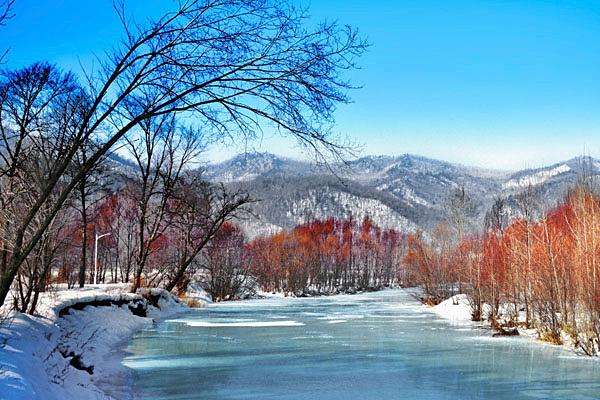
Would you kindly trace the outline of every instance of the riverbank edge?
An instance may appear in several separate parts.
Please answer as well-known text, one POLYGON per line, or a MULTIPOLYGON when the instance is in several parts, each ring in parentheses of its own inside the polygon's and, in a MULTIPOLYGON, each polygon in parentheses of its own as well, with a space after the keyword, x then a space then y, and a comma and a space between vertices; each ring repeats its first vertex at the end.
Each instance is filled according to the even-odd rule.
POLYGON ((124 359, 132 353, 126 349, 136 334, 168 319, 177 317, 181 315, 189 312, 195 308, 204 308, 210 301, 194 299, 194 306, 192 307, 182 303, 182 302, 169 292, 163 291, 169 298, 179 302, 179 306, 173 307, 156 308, 150 312, 148 317, 149 321, 142 325, 128 330, 127 335, 123 337, 112 345, 113 349, 107 353, 103 359, 99 362, 100 367, 108 372, 104 379, 100 380, 93 380, 93 384, 107 396, 105 400, 131 400, 135 398, 135 392, 133 392, 134 371, 126 367, 123 363, 124 359))
MULTIPOLYGON (((190 308, 170 293, 160 289, 147 289, 134 294, 127 292, 128 285, 100 285, 82 290, 57 291, 45 294, 40 303, 38 315, 34 316, 12 312, 0 327, 0 392, 5 400, 52 400, 67 399, 90 400, 94 399, 125 400, 131 397, 129 386, 133 375, 121 363, 125 353, 125 346, 137 332, 165 319, 190 310, 190 308)), ((207 300, 195 298, 195 304, 205 305, 207 300)))
MULTIPOLYGON (((35 316, 17 312, 11 313, 0 325, 0 392, 5 400, 61 400, 65 399, 92 400, 129 400, 135 394, 130 390, 134 374, 121 363, 129 354, 126 347, 135 334, 164 320, 192 310, 171 293, 161 289, 143 289, 134 294, 128 291, 130 286, 125 284, 92 285, 81 289, 65 289, 42 293, 35 316)), ((314 297, 325 297, 346 294, 354 294, 391 289, 384 287, 330 293, 304 292, 300 295, 294 294, 259 292, 250 299, 314 297)), ((196 308, 205 306, 212 301, 206 294, 194 290, 188 299, 196 308)))
MULTIPOLYGON (((449 298, 434 306, 432 306, 422 303, 422 306, 425 311, 432 313, 445 320, 452 325, 470 327, 473 329, 484 329, 494 333, 494 329, 489 321, 485 320, 481 321, 472 321, 471 314, 471 308, 467 294, 459 294, 449 298)), ((596 356, 589 356, 584 354, 578 350, 567 334, 563 332, 563 344, 554 344, 540 339, 540 336, 537 330, 533 328, 527 329, 520 327, 518 328, 518 335, 498 335, 498 339, 503 338, 519 337, 524 338, 538 345, 565 350, 569 352, 572 356, 585 360, 590 360, 600 362, 600 357, 596 356)), ((484 313, 488 312, 485 307, 490 307, 484 304, 484 313)), ((418 295, 419 292, 414 292, 418 295)))

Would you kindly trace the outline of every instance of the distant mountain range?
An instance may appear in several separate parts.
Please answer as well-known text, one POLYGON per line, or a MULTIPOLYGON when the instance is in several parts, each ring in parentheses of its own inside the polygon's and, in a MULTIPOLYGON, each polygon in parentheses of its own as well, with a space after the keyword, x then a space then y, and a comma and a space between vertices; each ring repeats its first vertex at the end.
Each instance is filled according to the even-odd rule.
POLYGON ((476 206, 473 216, 473 223, 481 225, 486 212, 496 198, 505 198, 513 214, 517 213, 514 200, 522 191, 534 188, 538 202, 544 209, 555 205, 582 174, 600 175, 600 161, 587 157, 579 157, 547 167, 511 173, 464 166, 413 155, 389 156, 368 156, 343 164, 325 166, 303 161, 294 160, 268 153, 245 153, 224 162, 206 166, 203 172, 206 179, 249 191, 259 202, 253 207, 258 219, 248 219, 242 223, 250 237, 275 232, 315 218, 337 217, 342 218, 352 216, 358 220, 369 215, 378 225, 409 231, 419 229, 430 230, 446 218, 448 198, 454 188, 464 187, 476 206))

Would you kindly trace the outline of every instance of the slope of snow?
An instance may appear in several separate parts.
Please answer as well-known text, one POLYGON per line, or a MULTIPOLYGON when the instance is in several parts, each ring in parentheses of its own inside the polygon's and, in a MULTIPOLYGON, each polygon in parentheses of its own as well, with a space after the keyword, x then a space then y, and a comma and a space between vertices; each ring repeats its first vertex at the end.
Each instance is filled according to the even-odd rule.
POLYGON ((423 206, 430 207, 432 206, 428 201, 419 196, 415 194, 414 190, 408 187, 404 187, 400 190, 402 190, 402 197, 407 201, 409 205, 413 206, 414 204, 418 204, 423 206))
MULTIPOLYGON (((472 310, 468 295, 464 294, 460 294, 453 296, 432 307, 427 307, 426 309, 434 313, 440 317, 447 320, 453 324, 458 325, 471 324, 473 323, 471 314, 472 310)), ((491 307, 487 304, 483 304, 482 307, 483 318, 485 319, 491 312, 491 307)))
POLYGON ((551 178, 558 175, 571 171, 571 169, 567 164, 563 164, 548 170, 544 170, 533 174, 520 177, 516 179, 512 179, 508 181, 503 185, 505 189, 514 189, 525 188, 531 186, 536 186, 542 184, 551 178))
POLYGON ((8 400, 52 400, 75 399, 80 400, 126 398, 129 385, 129 375, 120 363, 120 347, 136 331, 152 324, 156 318, 165 318, 187 309, 170 294, 159 289, 133 294, 125 292, 129 286, 117 285, 101 285, 81 290, 64 290, 43 294, 38 313, 36 317, 14 312, 0 327, 0 398, 8 400), (128 305, 143 303, 147 312, 147 317, 135 316, 128 305), (122 305, 94 306, 85 304, 99 301, 122 302, 122 305), (159 299, 155 308, 143 296, 159 299))
POLYGON ((306 222, 312 219, 326 219, 332 215, 336 215, 340 218, 348 218, 351 216, 357 221, 361 221, 367 216, 371 218, 374 223, 384 228, 392 228, 407 231, 412 231, 416 229, 415 225, 406 218, 393 210, 379 200, 355 196, 348 193, 336 191, 331 191, 325 194, 314 191, 309 191, 308 196, 293 203, 291 209, 287 212, 288 217, 293 219, 294 224, 298 225, 306 222))

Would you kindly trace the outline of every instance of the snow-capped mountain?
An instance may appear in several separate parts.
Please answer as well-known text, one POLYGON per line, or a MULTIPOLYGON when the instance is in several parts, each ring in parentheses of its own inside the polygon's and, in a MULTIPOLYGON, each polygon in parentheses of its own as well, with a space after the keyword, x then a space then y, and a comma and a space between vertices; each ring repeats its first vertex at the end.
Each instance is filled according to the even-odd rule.
POLYGON ((569 172, 572 170, 570 166, 566 164, 560 164, 551 168, 541 169, 537 171, 530 171, 525 173, 517 174, 502 185, 506 189, 521 189, 532 186, 538 186, 546 182, 553 177, 569 172))
POLYGON ((387 192, 401 201, 406 202, 407 206, 415 208, 419 206, 432 209, 440 209, 444 207, 451 189, 461 186, 474 195, 495 191, 499 189, 500 172, 493 178, 482 178, 469 168, 423 157, 411 155, 404 155, 399 157, 388 157, 384 163, 382 157, 365 157, 349 164, 353 167, 356 166, 355 173, 346 175, 347 179, 358 181, 381 192, 387 192))
POLYGON ((208 180, 222 182, 226 183, 231 182, 236 182, 249 181, 258 177, 275 176, 304 176, 315 172, 316 166, 310 163, 281 157, 268 153, 251 152, 239 155, 227 161, 221 163, 208 165, 204 171, 204 175, 208 180))
POLYGON ((258 220, 248 219, 242 223, 250 236, 272 233, 283 228, 289 228, 315 218, 335 217, 340 218, 352 217, 359 219, 369 216, 379 225, 408 231, 432 229, 446 218, 449 194, 455 189, 462 186, 477 206, 472 218, 479 227, 486 212, 496 198, 506 198, 508 207, 516 207, 515 199, 522 191, 534 188, 540 203, 547 208, 557 203, 582 175, 599 175, 600 162, 591 158, 581 157, 546 167, 511 173, 463 166, 413 155, 363 157, 344 164, 333 164, 325 168, 312 163, 294 160, 267 153, 250 153, 238 156, 228 161, 207 166, 203 174, 209 180, 222 182, 247 190, 260 201, 253 208, 258 220))

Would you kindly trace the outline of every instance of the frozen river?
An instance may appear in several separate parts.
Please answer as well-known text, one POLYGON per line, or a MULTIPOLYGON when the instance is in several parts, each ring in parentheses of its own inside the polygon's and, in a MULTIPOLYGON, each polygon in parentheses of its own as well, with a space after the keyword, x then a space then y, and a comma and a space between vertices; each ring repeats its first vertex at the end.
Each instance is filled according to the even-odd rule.
POLYGON ((537 344, 523 338, 491 338, 488 331, 453 325, 428 312, 405 292, 397 290, 359 295, 300 299, 272 299, 216 304, 158 324, 153 328, 139 333, 129 345, 125 365, 134 370, 134 391, 143 399, 199 399, 208 400, 261 399, 320 399, 325 400, 374 399, 571 399, 600 399, 600 362, 573 356, 560 348, 537 344))

